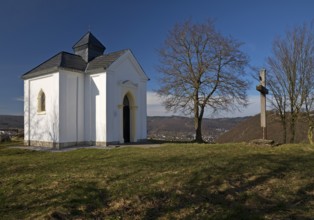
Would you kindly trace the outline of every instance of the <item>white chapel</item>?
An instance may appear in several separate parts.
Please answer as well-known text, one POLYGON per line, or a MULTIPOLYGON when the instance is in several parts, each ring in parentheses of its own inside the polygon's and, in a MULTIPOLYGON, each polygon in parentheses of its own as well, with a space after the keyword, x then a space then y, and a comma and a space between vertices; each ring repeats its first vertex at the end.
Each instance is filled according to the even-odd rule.
POLYGON ((74 53, 61 52, 36 67, 23 75, 24 85, 24 125, 25 145, 36 146, 43 146, 57 149, 77 145, 90 145, 103 146, 114 144, 144 141, 147 137, 147 131, 146 118, 147 114, 146 95, 146 89, 148 78, 130 50, 125 50, 109 53, 104 53, 105 47, 92 33, 88 32, 73 47, 74 53))

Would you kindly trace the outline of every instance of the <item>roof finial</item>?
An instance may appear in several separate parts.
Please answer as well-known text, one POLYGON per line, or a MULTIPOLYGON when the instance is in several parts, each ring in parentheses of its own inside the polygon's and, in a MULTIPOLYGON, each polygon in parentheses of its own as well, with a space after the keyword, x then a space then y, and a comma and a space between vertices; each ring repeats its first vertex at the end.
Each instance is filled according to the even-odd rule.
POLYGON ((91 25, 89 23, 88 28, 88 32, 91 32, 91 25))

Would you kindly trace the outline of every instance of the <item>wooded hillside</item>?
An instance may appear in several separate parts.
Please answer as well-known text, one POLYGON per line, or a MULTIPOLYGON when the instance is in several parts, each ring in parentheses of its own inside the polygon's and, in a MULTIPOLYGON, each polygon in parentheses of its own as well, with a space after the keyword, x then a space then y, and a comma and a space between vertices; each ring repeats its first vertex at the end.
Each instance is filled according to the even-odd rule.
MULTIPOLYGON (((255 139, 259 139, 262 138, 262 129, 260 126, 260 116, 259 114, 245 120, 245 121, 241 122, 229 131, 221 135, 216 141, 218 143, 239 142, 248 141, 255 139)), ((267 139, 273 140, 277 143, 282 143, 282 128, 280 122, 279 116, 272 112, 267 112, 267 139)), ((296 143, 308 143, 307 134, 308 126, 306 121, 304 117, 302 117, 297 121, 296 138, 296 143)), ((288 141, 290 136, 288 131, 288 141)))

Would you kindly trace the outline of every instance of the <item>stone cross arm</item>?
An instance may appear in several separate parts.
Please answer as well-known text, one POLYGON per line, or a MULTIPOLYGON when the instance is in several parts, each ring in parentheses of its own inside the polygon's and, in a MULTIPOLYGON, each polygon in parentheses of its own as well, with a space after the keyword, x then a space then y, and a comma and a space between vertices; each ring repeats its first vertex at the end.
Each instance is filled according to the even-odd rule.
POLYGON ((261 85, 257 85, 259 86, 256 86, 256 90, 263 94, 263 95, 267 95, 268 94, 268 90, 265 86, 261 85))

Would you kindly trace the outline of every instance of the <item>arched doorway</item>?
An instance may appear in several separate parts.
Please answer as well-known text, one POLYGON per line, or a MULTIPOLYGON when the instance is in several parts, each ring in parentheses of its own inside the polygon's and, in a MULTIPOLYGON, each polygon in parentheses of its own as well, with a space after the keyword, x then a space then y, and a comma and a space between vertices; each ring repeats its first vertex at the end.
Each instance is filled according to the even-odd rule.
POLYGON ((128 98, 126 94, 123 100, 123 133, 124 143, 129 143, 130 141, 130 126, 130 103, 128 98))

